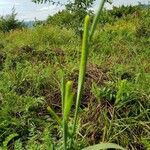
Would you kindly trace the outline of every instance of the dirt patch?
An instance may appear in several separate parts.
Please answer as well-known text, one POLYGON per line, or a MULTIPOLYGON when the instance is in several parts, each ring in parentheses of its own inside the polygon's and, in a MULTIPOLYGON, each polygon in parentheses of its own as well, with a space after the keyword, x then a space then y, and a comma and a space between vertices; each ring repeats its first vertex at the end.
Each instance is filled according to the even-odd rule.
MULTIPOLYGON (((88 68, 86 73, 84 90, 83 92, 81 104, 81 108, 84 108, 88 106, 91 101, 95 100, 95 98, 92 92, 91 91, 92 84, 94 81, 97 85, 101 85, 105 84, 105 81, 108 80, 107 72, 108 70, 101 69, 100 67, 96 65, 91 64, 86 68, 88 68)), ((50 80, 49 82, 42 82, 40 86, 39 87, 39 91, 40 91, 39 95, 43 96, 45 98, 47 105, 51 106, 55 111, 56 113, 61 114, 61 96, 60 87, 58 86, 51 85, 51 84, 50 80)), ((71 74, 69 75, 68 80, 73 80, 74 82, 73 89, 75 93, 77 93, 77 89, 78 75, 78 69, 71 74)), ((75 100, 74 101, 75 103, 75 100)))
MULTIPOLYGON (((106 81, 110 80, 109 79, 107 73, 109 71, 108 69, 104 69, 98 66, 99 65, 92 64, 88 64, 87 67, 87 69, 85 77, 85 84, 82 97, 81 106, 82 107, 86 107, 90 101, 90 100, 94 98, 94 97, 91 91, 92 84, 95 82, 98 85, 104 85, 106 81)), ((71 80, 75 81, 74 82, 74 89, 77 89, 78 75, 78 70, 74 72, 71 76, 71 80)))
POLYGON ((33 53, 34 49, 34 48, 28 45, 27 45, 20 47, 19 50, 24 53, 33 53))

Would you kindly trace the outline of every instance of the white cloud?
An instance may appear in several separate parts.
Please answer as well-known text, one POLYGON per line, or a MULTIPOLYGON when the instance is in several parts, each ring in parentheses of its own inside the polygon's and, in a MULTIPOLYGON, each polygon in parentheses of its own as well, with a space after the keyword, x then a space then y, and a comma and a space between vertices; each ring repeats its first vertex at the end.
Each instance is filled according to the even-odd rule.
POLYGON ((19 6, 21 4, 17 2, 11 2, 1 1, 0 4, 0 6, 11 5, 19 6))
POLYGON ((40 11, 46 11, 56 8, 52 6, 45 6, 47 7, 43 7, 38 10, 40 11))
POLYGON ((18 2, 14 3, 15 6, 19 6, 20 4, 21 3, 16 3, 18 2))
POLYGON ((10 2, 6 2, 2 1, 1 0, 0 5, 8 5, 13 3, 10 2))

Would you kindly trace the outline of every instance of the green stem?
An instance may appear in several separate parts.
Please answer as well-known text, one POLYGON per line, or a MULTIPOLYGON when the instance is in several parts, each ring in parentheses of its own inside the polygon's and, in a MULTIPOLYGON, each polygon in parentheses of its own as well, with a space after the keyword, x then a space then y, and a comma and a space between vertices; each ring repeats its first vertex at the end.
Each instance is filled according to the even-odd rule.
POLYGON ((51 115, 57 122, 61 127, 62 124, 61 120, 56 113, 52 110, 50 106, 49 107, 48 105, 47 110, 51 115))
POLYGON ((63 137, 64 143, 63 141, 64 146, 64 150, 66 150, 67 141, 66 134, 66 129, 67 131, 66 127, 66 123, 64 118, 64 114, 65 100, 65 85, 64 72, 62 72, 62 79, 61 86, 61 90, 62 104, 62 110, 63 122, 62 126, 63 124, 63 137))
POLYGON ((87 15, 85 18, 84 27, 84 31, 82 44, 82 48, 81 59, 79 71, 78 85, 77 96, 76 102, 75 115, 73 129, 72 135, 74 135, 76 126, 77 118, 77 116, 80 104, 81 98, 81 97, 83 90, 85 78, 86 68, 88 55, 88 51, 89 47, 88 48, 89 42, 88 44, 89 30, 89 23, 90 17, 87 15))
POLYGON ((99 20, 99 17, 101 13, 104 6, 106 0, 101 0, 98 10, 98 11, 95 16, 92 24, 89 37, 89 41, 91 41, 93 35, 99 20))
POLYGON ((75 114, 73 127, 71 140, 70 147, 72 146, 73 138, 74 135, 76 131, 76 127, 77 117, 78 113, 81 100, 81 98, 83 91, 85 79, 86 68, 89 50, 89 45, 95 30, 98 23, 98 20, 103 7, 106 0, 101 0, 101 2, 97 13, 93 21, 90 32, 89 31, 89 24, 90 20, 88 14, 85 18, 84 27, 84 31, 82 43, 82 50, 80 66, 79 70, 78 85, 77 96, 76 103, 75 114))
POLYGON ((67 124, 65 119, 63 117, 63 138, 64 142, 63 140, 64 148, 64 150, 68 149, 67 148, 67 124))
POLYGON ((68 81, 65 86, 64 92, 65 91, 64 97, 64 101, 63 106, 64 104, 63 113, 63 132, 64 146, 64 150, 68 149, 67 148, 67 142, 69 134, 68 127, 68 121, 70 112, 73 102, 74 93, 72 93, 72 87, 73 83, 72 81, 68 81))
POLYGON ((61 98, 62 106, 62 117, 64 113, 64 108, 65 104, 64 103, 65 99, 64 101, 65 95, 65 84, 64 71, 62 71, 62 75, 61 86, 61 96, 62 100, 61 98))
POLYGON ((108 137, 110 137, 110 135, 113 124, 115 116, 115 107, 113 107, 112 114, 112 119, 110 121, 109 130, 108 128, 107 135, 107 139, 108 141, 108 137))

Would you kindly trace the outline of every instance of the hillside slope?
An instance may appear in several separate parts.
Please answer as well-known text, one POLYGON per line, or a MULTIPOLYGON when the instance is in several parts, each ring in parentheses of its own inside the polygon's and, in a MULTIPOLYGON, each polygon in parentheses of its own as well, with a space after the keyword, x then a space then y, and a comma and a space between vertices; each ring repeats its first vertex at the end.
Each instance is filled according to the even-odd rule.
MULTIPOLYGON (((112 23, 100 24, 94 36, 90 49, 90 56, 86 78, 86 85, 84 94, 82 100, 80 118, 77 124, 81 127, 78 136, 78 150, 85 146, 101 142, 114 142, 123 146, 129 149, 145 150, 150 148, 150 64, 150 15, 150 11, 144 10, 140 15, 136 14, 128 15, 119 19, 112 23)), ((45 109, 49 105, 60 115, 61 110, 60 105, 60 83, 62 74, 61 69, 65 69, 66 78, 74 80, 74 86, 76 91, 76 85, 77 79, 81 45, 80 39, 76 34, 73 29, 64 28, 52 25, 39 26, 31 29, 16 30, 9 33, 0 33, 0 123, 0 145, 10 134, 19 133, 15 143, 23 149, 23 145, 27 149, 45 149, 46 140, 53 139, 58 146, 61 142, 61 135, 58 127, 56 123, 45 109)), ((14 140, 9 145, 12 149, 14 140)))

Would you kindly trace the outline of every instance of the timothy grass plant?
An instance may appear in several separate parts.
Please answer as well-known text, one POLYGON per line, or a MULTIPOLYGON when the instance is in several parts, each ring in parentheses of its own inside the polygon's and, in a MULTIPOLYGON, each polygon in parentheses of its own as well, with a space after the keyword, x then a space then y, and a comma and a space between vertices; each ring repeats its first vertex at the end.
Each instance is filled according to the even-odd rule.
MULTIPOLYGON (((80 105, 82 93, 83 93, 84 85, 85 81, 85 77, 87 62, 88 60, 89 48, 92 37, 96 28, 98 21, 100 15, 103 7, 106 1, 107 0, 101 0, 99 8, 97 13, 90 28, 90 16, 87 15, 85 18, 84 25, 84 30, 82 42, 82 47, 80 64, 79 68, 78 85, 76 100, 75 110, 74 121, 72 126, 72 130, 70 132, 68 127, 69 121, 69 116, 72 105, 73 104, 74 94, 72 91, 72 87, 73 83, 74 82, 70 81, 65 82, 64 77, 65 76, 63 76, 61 88, 62 98, 62 118, 61 120, 49 106, 48 108, 49 112, 58 123, 58 124, 62 126, 63 132, 63 149, 65 150, 69 150, 74 148, 74 144, 76 132, 76 128, 78 113, 80 105)), ((97 145, 96 145, 85 148, 83 149, 86 150, 95 150, 106 149, 110 148, 121 149, 125 149, 115 144, 109 143, 102 143, 97 145)))

